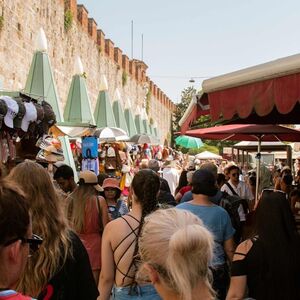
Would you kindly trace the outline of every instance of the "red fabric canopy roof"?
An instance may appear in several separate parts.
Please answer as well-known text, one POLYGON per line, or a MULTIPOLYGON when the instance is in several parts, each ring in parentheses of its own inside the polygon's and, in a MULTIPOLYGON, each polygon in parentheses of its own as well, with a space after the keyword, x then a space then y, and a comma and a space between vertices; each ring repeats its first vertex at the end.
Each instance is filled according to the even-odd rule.
POLYGON ((300 101, 300 73, 294 74, 257 82, 208 93, 208 97, 210 106, 210 114, 213 121, 218 120, 222 114, 224 119, 229 120, 236 114, 241 118, 246 118, 251 114, 253 110, 260 116, 265 116, 269 114, 275 106, 278 112, 282 114, 287 114, 292 111, 296 103, 300 101))
POLYGON ((210 115, 213 122, 221 119, 226 120, 231 120, 230 123, 262 123, 266 124, 270 123, 283 124, 298 124, 300 120, 300 73, 288 75, 246 84, 230 88, 226 88, 215 91, 204 93, 198 102, 204 100, 209 103, 209 110, 201 110, 200 105, 196 105, 194 109, 181 126, 181 132, 183 133, 188 129, 192 122, 202 115, 210 115), (235 120, 237 116, 240 120, 235 120))
POLYGON ((205 128, 190 130, 185 133, 187 135, 201 138, 205 139, 218 140, 225 140, 248 141, 257 141, 259 138, 263 141, 284 141, 295 142, 300 141, 300 131, 295 129, 288 128, 283 126, 276 125, 246 124, 236 124, 234 125, 226 125, 213 127, 209 128, 205 128))

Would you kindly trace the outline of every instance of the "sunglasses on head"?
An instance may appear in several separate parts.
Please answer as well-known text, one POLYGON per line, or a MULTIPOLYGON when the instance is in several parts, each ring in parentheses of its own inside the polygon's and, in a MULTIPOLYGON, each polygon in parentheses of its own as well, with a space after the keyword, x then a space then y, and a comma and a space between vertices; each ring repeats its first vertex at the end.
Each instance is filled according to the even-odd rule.
POLYGON ((31 238, 17 237, 8 241, 4 243, 4 246, 7 246, 19 240, 21 240, 21 243, 25 244, 28 243, 29 245, 31 254, 35 253, 39 248, 43 241, 43 239, 39 236, 35 234, 33 234, 31 238))

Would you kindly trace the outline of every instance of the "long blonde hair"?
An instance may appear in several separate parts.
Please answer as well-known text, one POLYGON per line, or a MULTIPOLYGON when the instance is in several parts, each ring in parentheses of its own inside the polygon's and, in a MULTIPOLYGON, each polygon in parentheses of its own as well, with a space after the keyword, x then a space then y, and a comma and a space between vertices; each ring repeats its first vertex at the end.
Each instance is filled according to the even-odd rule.
POLYGON ((213 239, 212 235, 203 225, 202 221, 190 212, 173 208, 158 210, 145 218, 145 222, 139 242, 139 249, 142 262, 147 263, 153 267, 158 273, 167 286, 184 300, 189 300, 193 299, 193 290, 201 280, 206 285, 211 295, 211 299, 214 299, 215 294, 210 283, 210 274, 208 266, 213 254, 213 239))
POLYGON ((8 176, 8 178, 16 182, 23 189, 27 196, 32 216, 32 229, 34 233, 39 235, 43 238, 43 242, 38 252, 29 259, 24 272, 18 285, 18 290, 25 294, 37 297, 42 290, 55 273, 64 265, 68 256, 72 254, 68 225, 62 209, 62 205, 60 202, 48 172, 39 164, 29 161, 25 161, 14 168, 8 176))
POLYGON ((74 191, 68 198, 68 209, 67 207, 68 218, 73 229, 77 232, 82 232, 83 229, 85 224, 85 216, 86 206, 88 201, 95 201, 96 195, 97 197, 97 192, 93 186, 89 185, 82 184, 77 187, 74 191))

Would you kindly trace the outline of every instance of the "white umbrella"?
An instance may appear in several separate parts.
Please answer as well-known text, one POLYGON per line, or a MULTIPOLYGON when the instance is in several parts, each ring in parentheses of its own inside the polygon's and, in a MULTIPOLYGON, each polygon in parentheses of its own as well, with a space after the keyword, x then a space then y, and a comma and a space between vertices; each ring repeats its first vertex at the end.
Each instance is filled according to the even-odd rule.
POLYGON ((222 159, 222 156, 216 154, 208 151, 203 151, 205 152, 200 153, 195 156, 198 159, 222 159))
POLYGON ((159 142, 159 141, 156 137, 146 134, 137 134, 133 136, 132 136, 129 141, 130 142, 137 144, 158 144, 159 142))
POLYGON ((125 141, 129 139, 128 135, 127 134, 123 129, 115 127, 102 127, 104 128, 100 128, 95 131, 94 136, 98 137, 100 142, 108 142, 125 141))

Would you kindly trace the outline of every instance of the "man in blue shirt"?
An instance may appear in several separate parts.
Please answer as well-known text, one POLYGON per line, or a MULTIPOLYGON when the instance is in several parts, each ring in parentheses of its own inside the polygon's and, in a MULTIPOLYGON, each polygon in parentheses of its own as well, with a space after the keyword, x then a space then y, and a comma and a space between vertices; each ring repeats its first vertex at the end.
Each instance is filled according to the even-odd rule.
POLYGON ((213 196, 217 193, 216 179, 213 173, 204 169, 200 169, 195 172, 192 178, 192 191, 193 197, 191 201, 180 204, 176 207, 179 209, 184 209, 189 211, 198 216, 212 233, 213 233, 215 242, 214 255, 211 265, 214 279, 213 283, 213 287, 216 291, 218 295, 218 299, 222 300, 226 298, 226 294, 229 283, 229 276, 226 259, 232 260, 233 255, 235 248, 233 237, 235 231, 231 223, 228 213, 221 207, 213 203, 209 198, 213 196))

